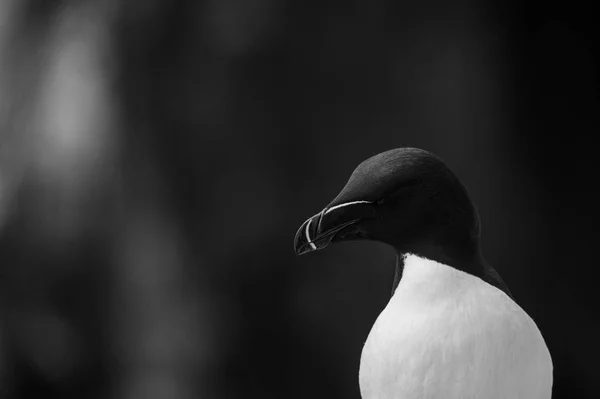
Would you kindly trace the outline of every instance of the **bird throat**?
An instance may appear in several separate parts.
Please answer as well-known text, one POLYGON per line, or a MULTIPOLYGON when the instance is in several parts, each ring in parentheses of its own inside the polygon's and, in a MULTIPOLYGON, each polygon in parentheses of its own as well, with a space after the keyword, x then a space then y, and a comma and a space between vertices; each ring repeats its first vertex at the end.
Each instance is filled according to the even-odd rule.
MULTIPOLYGON (((512 294, 508 287, 497 271, 484 259, 479 248, 471 255, 466 255, 453 257, 441 251, 415 251, 415 255, 429 259, 452 267, 480 278, 486 282, 498 288, 514 299, 512 294)), ((404 267, 404 262, 406 255, 413 252, 404 253, 397 251, 396 263, 393 282, 391 292, 391 296, 393 296, 402 278, 404 267)))
POLYGON ((391 296, 393 296, 401 280, 404 268, 404 255, 398 253, 396 259, 395 271, 394 276, 391 292, 391 296))

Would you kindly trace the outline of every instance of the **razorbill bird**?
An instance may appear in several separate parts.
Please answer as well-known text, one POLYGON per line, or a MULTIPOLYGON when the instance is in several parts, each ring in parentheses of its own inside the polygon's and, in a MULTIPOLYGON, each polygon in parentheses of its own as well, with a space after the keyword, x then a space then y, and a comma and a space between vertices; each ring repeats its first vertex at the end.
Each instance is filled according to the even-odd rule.
POLYGON ((398 254, 392 297, 373 325, 362 351, 359 376, 362 399, 551 399, 553 372, 551 356, 540 332, 533 320, 514 301, 510 292, 498 273, 483 258, 480 245, 480 221, 477 211, 464 186, 439 158, 424 150, 413 148, 399 148, 382 153, 368 159, 358 166, 341 192, 327 207, 301 224, 295 238, 295 250, 298 255, 324 248, 331 243, 353 240, 375 240, 391 245, 398 254))

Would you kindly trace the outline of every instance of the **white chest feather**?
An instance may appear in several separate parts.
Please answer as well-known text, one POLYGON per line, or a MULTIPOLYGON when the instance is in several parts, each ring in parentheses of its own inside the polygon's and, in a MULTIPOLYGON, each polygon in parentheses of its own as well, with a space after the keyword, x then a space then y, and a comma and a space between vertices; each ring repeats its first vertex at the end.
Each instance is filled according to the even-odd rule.
POLYGON ((405 260, 403 277, 394 295, 373 326, 362 352, 359 379, 362 399, 550 399, 552 383, 552 362, 546 345, 534 321, 503 292, 476 277, 436 262, 410 255, 405 260))

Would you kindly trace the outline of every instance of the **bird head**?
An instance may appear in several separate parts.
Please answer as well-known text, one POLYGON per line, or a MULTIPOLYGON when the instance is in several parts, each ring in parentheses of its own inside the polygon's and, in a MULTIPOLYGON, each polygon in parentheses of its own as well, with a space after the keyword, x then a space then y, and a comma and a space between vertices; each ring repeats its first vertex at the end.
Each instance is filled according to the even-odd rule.
POLYGON ((413 253, 426 256, 435 251, 446 257, 470 256, 479 249, 480 222, 477 212, 469 197, 466 189, 458 179, 438 157, 424 150, 413 148, 398 148, 381 153, 362 162, 354 171, 345 186, 336 198, 318 213, 306 220, 300 227, 295 237, 295 251, 299 255, 323 248, 332 243, 356 240, 373 240, 391 245, 400 253, 413 253))

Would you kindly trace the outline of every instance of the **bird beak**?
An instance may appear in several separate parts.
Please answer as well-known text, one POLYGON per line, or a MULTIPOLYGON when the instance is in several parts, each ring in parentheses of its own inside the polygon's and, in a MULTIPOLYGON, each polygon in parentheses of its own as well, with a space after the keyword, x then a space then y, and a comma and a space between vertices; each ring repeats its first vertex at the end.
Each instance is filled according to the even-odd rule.
POLYGON ((296 254, 300 255, 324 248, 331 243, 338 233, 350 226, 355 224, 364 218, 373 216, 373 208, 370 201, 352 201, 325 208, 319 213, 306 220, 300 227, 297 232, 295 238, 294 246, 296 254))

